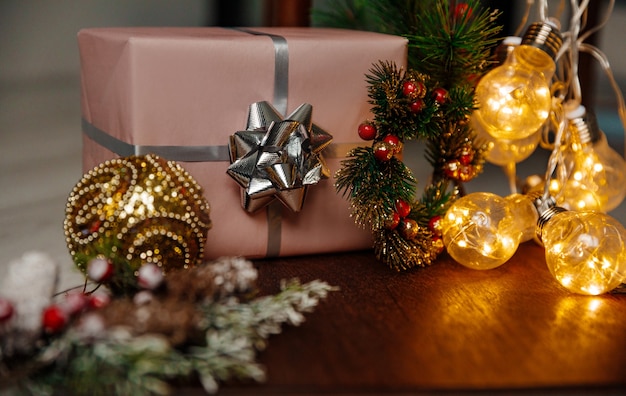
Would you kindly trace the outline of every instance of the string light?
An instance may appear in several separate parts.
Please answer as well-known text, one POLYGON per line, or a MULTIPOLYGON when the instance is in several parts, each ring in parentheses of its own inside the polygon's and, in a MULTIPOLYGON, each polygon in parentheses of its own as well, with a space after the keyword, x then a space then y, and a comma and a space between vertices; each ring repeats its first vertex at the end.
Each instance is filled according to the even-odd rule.
POLYGON ((534 208, 531 200, 519 194, 504 198, 490 192, 475 192, 457 199, 450 207, 441 222, 442 237, 447 250, 451 257, 460 264, 473 269, 483 270, 495 268, 503 264, 513 256, 521 242, 529 239, 532 235, 537 218, 537 212, 534 208))
POLYGON ((623 158, 608 145, 606 137, 599 127, 593 113, 586 111, 582 105, 567 114, 569 143, 563 147, 562 160, 559 165, 562 169, 557 171, 557 183, 552 183, 551 188, 559 205, 569 210, 596 210, 604 212, 611 211, 621 204, 626 194, 626 163, 623 158))
POLYGON ((583 42, 598 26, 579 37, 588 1, 571 1, 570 29, 561 36, 557 23, 549 22, 547 1, 540 0, 539 9, 542 22, 532 23, 519 44, 514 41, 502 46, 496 56, 506 60, 482 78, 476 88, 476 98, 479 106, 472 116, 472 125, 478 135, 492 147, 487 153, 487 160, 504 168, 509 178, 512 193, 516 192, 515 165, 533 152, 542 136, 546 147, 548 132, 555 132, 545 180, 549 181, 524 195, 516 194, 504 198, 488 193, 473 193, 459 199, 450 207, 442 222, 443 241, 451 257, 464 266, 477 269, 495 268, 508 260, 515 252, 519 244, 532 238, 544 246, 547 267, 559 284, 576 294, 597 295, 615 289, 626 280, 626 231, 620 222, 604 213, 617 207, 626 196, 626 165, 622 157, 610 148, 592 113, 581 106, 581 92, 578 77, 578 51, 585 51, 600 61, 616 92, 622 123, 626 126, 626 107, 606 60, 599 50, 583 42), (559 59, 567 55, 562 63, 559 59))
POLYGON ((615 219, 601 212, 570 211, 558 206, 552 197, 545 198, 514 194, 504 198, 489 192, 477 192, 461 197, 453 203, 442 220, 441 226, 443 240, 449 254, 458 263, 471 269, 484 270, 495 268, 507 262, 515 253, 519 244, 532 238, 532 232, 536 232, 536 240, 544 246, 546 263, 551 275, 563 286, 576 294, 597 295, 613 290, 626 280, 626 229, 615 219))
POLYGON ((540 214, 537 227, 537 238, 544 244, 546 263, 552 275, 562 286, 575 293, 589 295, 598 295, 614 289, 626 280, 626 229, 616 220, 610 216, 601 212, 569 211, 556 205, 552 198, 536 200, 536 206, 540 214))
MULTIPOLYGON (((519 139, 506 139, 496 138, 490 134, 482 127, 481 123, 477 118, 477 114, 475 111, 470 119, 472 128, 476 131, 478 139, 486 143, 488 148, 485 155, 485 160, 493 164, 500 166, 507 177, 509 184, 509 189, 512 194, 518 192, 517 183, 517 163, 527 159, 536 149, 541 139, 541 131, 539 130, 527 137, 519 139)), ((503 64, 514 50, 522 43, 522 38, 518 36, 509 36, 504 38, 495 50, 494 55, 494 61, 499 65, 503 64)))
POLYGON ((475 92, 478 108, 474 113, 474 117, 484 130, 496 139, 507 139, 514 140, 526 138, 536 133, 548 118, 552 107, 551 79, 556 69, 555 58, 562 44, 563 40, 556 24, 549 22, 537 22, 530 25, 522 38, 521 44, 510 53, 503 64, 491 70, 478 83, 475 92))
POLYGON ((477 125, 472 119, 472 128, 476 131, 478 139, 485 142, 488 147, 485 158, 488 162, 501 167, 507 178, 509 185, 510 193, 518 193, 517 182, 517 164, 528 158, 536 149, 541 139, 541 132, 540 130, 529 136, 521 139, 497 139, 487 133, 477 125))

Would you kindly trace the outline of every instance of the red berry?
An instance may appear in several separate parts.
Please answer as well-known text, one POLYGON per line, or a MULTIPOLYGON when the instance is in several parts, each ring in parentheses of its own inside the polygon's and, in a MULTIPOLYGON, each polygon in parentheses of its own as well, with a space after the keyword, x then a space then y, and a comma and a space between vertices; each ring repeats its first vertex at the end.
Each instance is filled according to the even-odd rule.
POLYGON ((80 292, 71 292, 66 295, 64 301, 60 305, 68 315, 74 315, 78 313, 88 306, 88 297, 84 293, 80 292))
POLYGON ((460 167, 459 172, 458 180, 462 182, 467 182, 474 178, 475 174, 474 166, 470 165, 464 165, 460 167))
POLYGON ((113 272, 113 264, 108 260, 104 258, 100 257, 92 258, 88 263, 87 270, 87 274, 89 278, 95 282, 103 282, 112 276, 113 272))
POLYGON ((399 232, 402 237, 407 240, 412 240, 416 238, 419 233, 420 228, 416 221, 409 219, 403 219, 398 226, 399 232))
POLYGON ((466 166, 470 164, 471 164, 472 160, 473 160, 473 156, 469 154, 463 154, 459 159, 459 160, 461 164, 466 166))
POLYGON ((44 309, 42 316, 42 324, 45 332, 50 333, 56 333, 63 329, 67 323, 67 318, 66 314, 63 309, 56 305, 51 305, 44 309))
POLYGON ((386 226, 388 229, 392 230, 396 229, 398 225, 400 222, 400 217, 398 213, 397 212, 393 212, 392 217, 387 223, 386 226))
POLYGON ((442 230, 441 229, 441 216, 437 215, 436 215, 429 220, 428 226, 431 232, 432 232, 436 235, 441 235, 442 230))
POLYGON ((92 293, 89 297, 88 302, 90 308, 98 309, 103 307, 109 304, 111 298, 107 293, 99 292, 94 292, 96 293, 92 293))
POLYGON ((424 109, 425 105, 424 101, 421 99, 416 100, 416 101, 411 103, 409 108, 411 112, 416 114, 421 112, 424 109))
POLYGON ((460 18, 468 18, 472 15, 472 10, 467 3, 460 3, 456 5, 454 13, 455 18, 459 19, 460 18))
POLYGON ((375 158, 379 161, 383 162, 387 162, 392 158, 394 154, 393 149, 386 143, 381 141, 374 144, 373 150, 375 158))
POLYGON ((458 160, 454 160, 447 162, 444 167, 444 172, 446 176, 452 179, 456 179, 459 177, 461 164, 458 160))
POLYGON ((414 95, 417 90, 417 88, 416 84, 412 81, 405 81, 403 84, 402 91, 404 96, 408 96, 409 97, 414 95))
POLYGON ((448 91, 443 88, 439 87, 440 88, 435 88, 433 91, 433 95, 434 99, 438 104, 442 104, 445 103, 448 97, 448 91))
POLYGON ((164 276, 162 270, 156 264, 150 263, 146 263, 139 268, 138 273, 138 284, 140 288, 152 290, 158 287, 162 283, 164 276))
POLYGON ((358 133, 361 139, 369 141, 374 139, 376 135, 376 128, 373 124, 369 123, 363 123, 359 125, 358 129, 358 133))
POLYGON ((398 214, 401 218, 405 218, 406 217, 410 214, 411 210, 410 204, 402 199, 398 199, 395 203, 395 209, 398 214))
POLYGON ((394 153, 394 154, 400 152, 402 148, 402 144, 400 140, 397 136, 393 135, 388 135, 383 138, 383 142, 385 142, 391 149, 394 153))
POLYGON ((11 319, 15 311, 14 312, 14 307, 12 303, 7 299, 0 297, 0 324, 4 323, 11 319))

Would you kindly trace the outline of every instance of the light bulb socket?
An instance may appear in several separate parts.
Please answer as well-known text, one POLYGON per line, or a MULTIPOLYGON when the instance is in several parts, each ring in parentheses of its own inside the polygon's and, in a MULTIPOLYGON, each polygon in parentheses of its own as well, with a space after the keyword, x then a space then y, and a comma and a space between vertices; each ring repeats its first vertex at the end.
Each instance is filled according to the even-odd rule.
POLYGON ((542 238, 543 230, 545 226, 550 220, 554 216, 559 213, 567 211, 568 210, 563 208, 556 205, 556 200, 551 196, 546 197, 542 196, 537 198, 533 199, 533 203, 538 213, 538 219, 535 231, 536 237, 537 242, 542 243, 542 238))
POLYGON ((521 44, 535 47, 540 49, 545 52, 554 60, 563 43, 563 39, 561 34, 557 27, 553 24, 548 22, 535 22, 528 27, 522 38, 521 44))
POLYGON ((586 111, 581 115, 577 114, 569 119, 569 125, 573 134, 577 135, 581 143, 586 144, 593 144, 602 139, 602 133, 597 122, 597 118, 593 112, 586 111))

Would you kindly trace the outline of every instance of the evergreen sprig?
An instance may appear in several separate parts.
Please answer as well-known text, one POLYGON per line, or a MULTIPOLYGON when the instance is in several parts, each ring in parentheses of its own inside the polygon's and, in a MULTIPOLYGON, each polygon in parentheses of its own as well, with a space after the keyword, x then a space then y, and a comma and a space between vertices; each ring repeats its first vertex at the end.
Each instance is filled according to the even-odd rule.
POLYGON ((489 65, 487 61, 491 55, 491 50, 498 40, 501 27, 493 23, 501 13, 482 8, 479 0, 467 0, 462 4, 445 0, 435 2, 435 12, 424 12, 418 15, 416 23, 417 28, 405 35, 409 40, 409 52, 410 64, 419 71, 437 80, 446 87, 451 87, 467 81, 473 76, 477 76, 483 74, 489 65))
POLYGON ((408 167, 402 162, 393 157, 389 162, 382 163, 375 158, 371 147, 358 147, 348 154, 348 158, 342 161, 342 166, 336 175, 336 187, 339 192, 349 196, 351 202, 352 214, 356 224, 363 228, 378 229, 384 227, 394 211, 394 206, 397 199, 402 199, 408 202, 413 200, 417 183, 408 167))
POLYGON ((473 75, 482 75, 489 65, 487 60, 501 30, 501 26, 496 23, 501 13, 483 6, 481 0, 467 0, 462 2, 453 0, 331 0, 324 9, 314 8, 312 15, 313 25, 372 31, 408 37, 409 42, 408 67, 430 76, 449 88, 473 75), (462 9, 468 9, 469 13, 464 13, 462 9))
POLYGON ((424 228, 420 228, 419 232, 414 240, 409 241, 401 236, 397 231, 382 228, 374 232, 374 244, 373 249, 377 260, 398 271, 431 265, 438 253, 436 246, 431 242, 433 236, 431 232, 424 228))
POLYGON ((62 394, 106 396, 127 395, 169 395, 172 382, 179 384, 190 383, 195 378, 199 379, 206 392, 216 393, 220 382, 237 379, 264 381, 265 369, 256 362, 256 354, 265 347, 267 339, 272 335, 280 333, 282 324, 298 326, 305 320, 303 313, 309 312, 335 288, 322 281, 314 281, 304 284, 294 279, 281 282, 281 292, 244 301, 232 296, 227 296, 219 300, 200 303, 197 309, 202 318, 199 323, 205 333, 204 343, 174 347, 161 334, 149 332, 140 336, 134 336, 123 327, 112 328, 93 334, 86 333, 84 328, 72 328, 59 336, 41 350, 30 367, 37 370, 11 384, 1 384, 0 388, 18 394, 45 395, 58 395, 62 394))
MULTIPOLYGON (((476 140, 476 134, 470 124, 471 113, 475 110, 474 85, 490 64, 491 49, 495 46, 500 28, 495 23, 499 13, 482 7, 479 0, 460 2, 448 0, 364 0, 358 3, 362 15, 364 9, 369 9, 368 22, 379 22, 378 26, 369 26, 369 30, 401 35, 409 40, 408 66, 405 70, 384 59, 373 66, 365 77, 368 87, 369 102, 372 106, 373 120, 367 120, 362 137, 368 141, 375 130, 371 147, 353 150, 337 173, 337 190, 350 198, 352 215, 359 226, 370 228, 374 236, 374 253, 378 259, 398 271, 431 264, 443 247, 439 229, 435 228, 436 218, 443 215, 453 200, 464 193, 463 183, 472 179, 482 172, 487 146, 476 140), (402 162, 399 152, 403 141, 418 139, 426 141, 426 158, 433 168, 432 180, 418 200, 415 195, 417 182, 402 162), (411 212, 406 213, 407 202, 411 212)), ((340 0, 342 13, 357 16, 348 10, 355 2, 340 0)), ((328 13, 326 23, 333 23, 328 13)))
MULTIPOLYGON (((391 134, 395 135, 404 140, 410 140, 418 138, 429 138, 437 135, 439 130, 438 124, 442 114, 439 104, 436 104, 432 92, 438 86, 426 76, 413 70, 406 70, 398 68, 396 64, 382 60, 378 63, 374 64, 365 78, 368 85, 369 102, 373 105, 371 110, 374 115, 378 130, 379 138, 391 134), (423 101, 423 109, 418 112, 411 111, 411 104, 417 98, 403 94, 403 86, 405 82, 419 83, 423 85, 424 91, 418 99, 423 101)), ((442 106, 447 108, 448 104, 442 106)))

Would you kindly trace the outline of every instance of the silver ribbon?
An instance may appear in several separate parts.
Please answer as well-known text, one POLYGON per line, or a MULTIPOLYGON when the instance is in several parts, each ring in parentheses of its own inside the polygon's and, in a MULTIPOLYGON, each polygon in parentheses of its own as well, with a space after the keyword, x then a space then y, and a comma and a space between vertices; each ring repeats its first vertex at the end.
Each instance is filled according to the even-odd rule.
POLYGON ((298 212, 302 209, 307 188, 330 176, 330 172, 325 163, 322 152, 330 143, 332 139, 330 135, 312 123, 312 106, 305 103, 284 119, 268 102, 259 102, 251 104, 245 132, 240 130, 230 137, 230 165, 227 172, 242 188, 242 205, 246 211, 253 213, 277 199, 294 212, 298 212))
POLYGON ((289 56, 287 40, 284 37, 272 34, 260 32, 251 29, 239 28, 237 30, 255 35, 267 36, 272 40, 274 48, 275 67, 274 72, 274 92, 272 104, 283 116, 287 113, 288 84, 289 62, 289 56))
MULTIPOLYGON (((239 28, 238 30, 255 35, 262 35, 271 38, 274 48, 274 63, 275 67, 274 74, 274 84, 273 105, 283 116, 287 111, 288 85, 289 55, 287 40, 281 36, 260 32, 249 29, 239 28)), ((280 252, 282 229, 282 206, 276 202, 267 205, 266 213, 268 228, 268 240, 266 254, 267 257, 278 257, 280 252)))
POLYGON ((138 145, 125 142, 110 135, 106 132, 98 128, 83 118, 81 121, 83 133, 101 146, 104 147, 118 155, 124 157, 134 155, 138 155, 155 154, 169 160, 185 162, 218 162, 229 161, 229 150, 227 145, 203 146, 179 146, 161 145, 157 146, 149 145, 138 145))
MULTIPOLYGON (((141 145, 128 143, 116 138, 82 118, 81 123, 83 134, 103 147, 120 156, 155 154, 169 160, 183 162, 229 162, 229 145, 199 146, 153 145, 141 145)), ((324 149, 324 156, 327 158, 344 158, 348 152, 363 145, 358 143, 332 143, 324 149)))

